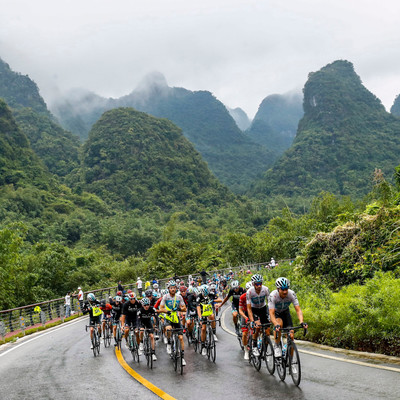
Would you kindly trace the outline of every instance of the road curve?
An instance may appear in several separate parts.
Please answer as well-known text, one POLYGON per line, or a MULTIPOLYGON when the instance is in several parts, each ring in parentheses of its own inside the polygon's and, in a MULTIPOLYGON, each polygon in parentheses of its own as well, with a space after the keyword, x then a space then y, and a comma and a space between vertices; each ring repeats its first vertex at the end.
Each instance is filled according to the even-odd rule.
MULTIPOLYGON (((176 399, 183 400, 193 396, 202 398, 223 399, 231 395, 233 398, 260 399, 278 398, 311 400, 316 399, 364 399, 368 397, 379 399, 396 399, 400 390, 400 376, 398 372, 381 370, 320 357, 304 353, 300 355, 302 363, 302 381, 299 388, 294 386, 289 375, 284 383, 276 376, 270 376, 263 365, 259 373, 244 360, 236 338, 218 327, 217 359, 215 364, 186 346, 185 356, 187 363, 183 377, 176 373, 162 343, 157 343, 157 353, 158 359, 153 370, 148 370, 144 362, 137 364, 133 362, 130 352, 123 346, 122 355, 130 367, 143 377, 176 399)), ((110 399, 122 396, 140 396, 140 400, 158 399, 158 397, 135 380, 122 368, 115 355, 114 348, 101 348, 100 357, 94 358, 90 348, 89 338, 84 328, 87 322, 85 318, 39 334, 10 345, 0 347, 0 398, 7 400, 35 398, 36 399, 110 399)), ((227 311, 224 315, 227 328, 232 331, 231 314, 227 311)), ((319 350, 315 352, 337 357, 336 354, 319 350)))

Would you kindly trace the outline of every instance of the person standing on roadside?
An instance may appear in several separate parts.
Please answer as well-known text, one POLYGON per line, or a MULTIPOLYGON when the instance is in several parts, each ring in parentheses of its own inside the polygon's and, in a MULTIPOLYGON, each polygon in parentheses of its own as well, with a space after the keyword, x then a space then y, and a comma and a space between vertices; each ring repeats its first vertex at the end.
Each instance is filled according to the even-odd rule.
POLYGON ((142 293, 143 285, 142 281, 139 276, 137 279, 136 285, 139 293, 139 297, 142 297, 142 293))
POLYGON ((81 312, 82 310, 84 299, 84 295, 83 291, 81 287, 78 287, 78 294, 77 296, 80 308, 81 312))
POLYGON ((65 307, 65 317, 67 318, 71 316, 71 301, 70 292, 68 291, 65 297, 64 305, 65 307))

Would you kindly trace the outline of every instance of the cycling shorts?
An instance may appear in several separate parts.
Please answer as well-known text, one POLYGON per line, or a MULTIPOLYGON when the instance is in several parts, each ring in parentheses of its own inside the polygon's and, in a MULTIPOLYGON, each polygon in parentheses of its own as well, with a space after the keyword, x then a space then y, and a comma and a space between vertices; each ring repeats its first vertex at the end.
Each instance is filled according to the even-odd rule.
POLYGON ((90 317, 89 324, 90 326, 94 326, 96 324, 100 324, 101 321, 100 316, 95 316, 97 317, 90 317))
POLYGON ((254 320, 260 320, 261 324, 265 324, 269 323, 269 318, 267 306, 265 306, 261 308, 252 308, 252 312, 253 314, 254 320))
POLYGON ((231 311, 232 313, 237 312, 239 312, 238 307, 236 307, 236 306, 233 302, 231 305, 231 311))
POLYGON ((286 310, 279 312, 275 311, 275 318, 279 318, 282 319, 283 323, 283 324, 282 328, 291 327, 293 326, 291 315, 289 309, 286 309, 286 310))
POLYGON ((246 323, 246 319, 241 316, 241 328, 242 332, 248 332, 248 325, 246 323))
POLYGON ((165 326, 171 326, 173 330, 174 329, 179 329, 178 334, 178 335, 182 335, 183 333, 183 328, 180 321, 177 323, 175 323, 166 319, 166 323, 165 326))
POLYGON ((141 321, 140 325, 142 329, 143 328, 148 329, 150 334, 154 332, 154 329, 152 323, 149 321, 141 321))
POLYGON ((138 318, 134 319, 131 319, 126 317, 125 322, 125 326, 130 327, 132 326, 133 328, 137 328, 139 324, 139 322, 138 318))

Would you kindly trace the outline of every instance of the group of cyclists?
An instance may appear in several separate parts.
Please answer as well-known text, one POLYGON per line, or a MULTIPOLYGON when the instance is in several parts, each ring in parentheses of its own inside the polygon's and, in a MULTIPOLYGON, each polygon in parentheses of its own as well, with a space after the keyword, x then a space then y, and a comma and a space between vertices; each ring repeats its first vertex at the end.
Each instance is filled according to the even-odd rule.
MULTIPOLYGON (((104 300, 98 301, 93 293, 89 293, 81 310, 90 317, 90 335, 92 339, 94 326, 101 332, 107 321, 112 322, 115 345, 117 345, 116 330, 118 323, 122 328, 127 347, 130 328, 134 330, 140 353, 143 352, 143 339, 144 329, 148 330, 151 343, 151 356, 153 361, 157 361, 155 341, 163 334, 167 353, 171 355, 171 330, 177 331, 181 347, 182 364, 187 365, 183 355, 185 347, 183 337, 185 333, 190 337, 195 325, 196 320, 200 322, 201 332, 200 354, 207 355, 205 346, 207 321, 210 321, 215 342, 219 340, 216 335, 216 318, 221 308, 230 298, 233 322, 237 335, 241 336, 244 349, 244 359, 249 360, 248 342, 253 341, 252 351, 254 356, 259 356, 256 342, 261 328, 270 322, 275 333, 274 353, 275 357, 281 357, 280 338, 280 329, 293 326, 289 306, 293 304, 301 326, 307 328, 296 294, 290 287, 289 279, 282 277, 278 278, 275 283, 276 289, 271 292, 263 283, 263 275, 255 273, 243 288, 231 272, 226 276, 214 275, 208 282, 203 279, 195 280, 190 275, 187 284, 182 280, 169 279, 165 289, 161 290, 158 283, 147 289, 140 301, 131 289, 126 292, 118 291, 114 297, 110 297, 108 302, 104 300), (159 332, 162 325, 163 332, 159 332)), ((266 333, 270 336, 270 328, 266 327, 266 333)), ((290 335, 293 340, 294 333, 292 330, 290 335)))

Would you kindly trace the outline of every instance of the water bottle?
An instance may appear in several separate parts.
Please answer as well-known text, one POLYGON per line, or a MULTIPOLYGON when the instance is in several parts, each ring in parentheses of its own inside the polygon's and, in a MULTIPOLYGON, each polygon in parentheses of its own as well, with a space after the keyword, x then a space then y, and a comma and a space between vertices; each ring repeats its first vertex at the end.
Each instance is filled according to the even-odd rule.
POLYGON ((262 337, 260 336, 258 337, 257 346, 260 351, 261 351, 262 345, 262 337))
POLYGON ((284 344, 282 350, 282 357, 284 358, 286 354, 287 344, 284 344))

